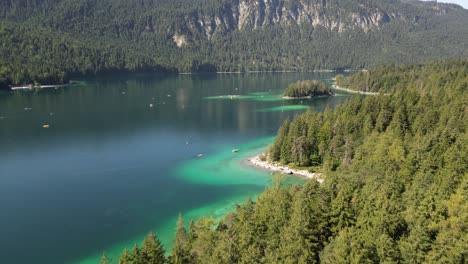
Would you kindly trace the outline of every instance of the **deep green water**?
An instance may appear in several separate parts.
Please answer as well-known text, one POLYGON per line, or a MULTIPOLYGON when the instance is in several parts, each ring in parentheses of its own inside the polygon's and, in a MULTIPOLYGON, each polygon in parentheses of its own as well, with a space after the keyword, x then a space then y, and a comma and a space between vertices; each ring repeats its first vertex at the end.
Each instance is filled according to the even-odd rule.
MULTIPOLYGON (((331 74, 313 74, 280 73, 272 74, 177 75, 163 76, 134 75, 82 80, 81 84, 65 88, 0 94, 0 254, 3 263, 97 263, 103 250, 116 261, 122 249, 140 241, 151 230, 155 231, 167 248, 171 245, 177 213, 182 212, 186 222, 204 216, 219 218, 249 196, 255 196, 271 183, 271 176, 268 172, 248 166, 246 159, 266 148, 271 141, 282 121, 306 110, 321 111, 328 105, 333 107, 343 102, 346 96, 305 100, 281 100, 281 91, 291 82, 303 79, 331 79, 331 74), (234 148, 239 149, 239 153, 231 153, 234 148)), ((293 183, 302 181, 293 177, 286 180, 293 183)))

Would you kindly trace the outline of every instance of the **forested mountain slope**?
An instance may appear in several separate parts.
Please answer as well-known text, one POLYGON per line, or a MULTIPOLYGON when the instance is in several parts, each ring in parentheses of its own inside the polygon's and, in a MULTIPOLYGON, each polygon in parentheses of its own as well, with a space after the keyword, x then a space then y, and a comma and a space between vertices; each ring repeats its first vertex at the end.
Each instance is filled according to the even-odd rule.
MULTIPOLYGON (((279 183, 267 189, 255 202, 249 199, 221 221, 215 228, 213 219, 203 219, 190 225, 187 232, 179 218, 175 241, 168 263, 461 263, 466 263, 468 256, 468 147, 468 66, 468 60, 434 63, 423 66, 390 67, 388 73, 397 79, 390 94, 364 97, 356 96, 340 107, 320 113, 307 112, 283 124, 269 152, 269 159, 289 164, 320 166, 325 178, 323 185, 312 180, 301 186, 281 187, 279 183), (416 68, 420 70, 414 75, 406 74, 416 68)), ((140 250, 125 251, 120 263, 143 263, 154 259, 148 242, 155 239, 150 235, 140 250)), ((370 78, 377 81, 380 77, 370 70, 370 78)), ((154 250, 161 252, 161 248, 155 245, 154 250)))
POLYGON ((466 69, 468 66, 465 60, 443 62, 435 62, 423 64, 403 65, 395 65, 397 64, 379 66, 368 71, 363 71, 345 78, 342 74, 336 77, 336 85, 353 90, 367 92, 381 92, 386 93, 393 92, 410 87, 419 87, 422 89, 424 85, 430 85, 432 90, 436 89, 440 84, 448 81, 453 77, 463 81, 467 76, 468 72, 466 69))
POLYGON ((6 83, 39 82, 46 83, 62 81, 72 75, 92 74, 113 71, 167 70, 172 71, 238 71, 261 70, 298 70, 360 68, 391 62, 416 62, 434 59, 468 57, 467 45, 468 41, 468 11, 456 5, 427 2, 392 0, 240 0, 233 1, 223 0, 33 0, 24 1, 5 0, 0 2, 0 33, 2 42, 0 46, 0 82, 6 83))

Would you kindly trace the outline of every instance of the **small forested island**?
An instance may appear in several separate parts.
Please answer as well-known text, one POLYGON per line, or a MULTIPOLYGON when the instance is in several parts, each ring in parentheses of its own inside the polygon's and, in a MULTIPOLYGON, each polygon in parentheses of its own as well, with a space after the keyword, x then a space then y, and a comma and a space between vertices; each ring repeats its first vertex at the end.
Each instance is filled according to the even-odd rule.
POLYGON ((283 98, 288 99, 305 98, 309 98, 321 96, 330 96, 334 95, 327 85, 327 84, 321 81, 313 80, 305 80, 303 81, 298 81, 289 85, 285 90, 283 98))
MULTIPOLYGON (((190 223, 187 231, 180 216, 177 224, 174 244, 168 258, 164 256, 164 250, 155 235, 150 234, 140 247, 124 251, 119 263, 249 263, 465 263, 467 258, 468 186, 468 114, 466 103, 468 99, 468 59, 455 61, 396 67, 390 66, 383 76, 376 75, 381 70, 371 70, 365 79, 374 81, 373 90, 379 92, 377 83, 386 84, 389 75, 394 82, 380 87, 390 93, 367 97, 355 96, 334 110, 328 109, 323 113, 307 112, 291 120, 285 121, 268 153, 268 160, 301 166, 319 166, 324 175, 323 184, 312 179, 303 185, 282 186, 278 178, 274 187, 268 187, 255 201, 248 199, 233 212, 229 214, 216 225, 214 219, 206 218, 190 223)), ((360 85, 363 72, 349 78, 360 85)), ((109 263, 104 255, 100 263, 109 263)))

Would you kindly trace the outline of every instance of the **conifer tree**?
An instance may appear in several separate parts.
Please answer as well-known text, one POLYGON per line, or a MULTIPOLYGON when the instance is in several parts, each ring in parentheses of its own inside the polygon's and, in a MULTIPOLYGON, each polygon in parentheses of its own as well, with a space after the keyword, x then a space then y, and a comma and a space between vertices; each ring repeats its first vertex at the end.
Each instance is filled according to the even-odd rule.
POLYGON ((286 119, 281 126, 278 132, 278 134, 275 140, 275 141, 271 147, 269 152, 270 158, 273 161, 279 161, 281 156, 281 149, 284 141, 285 141, 289 131, 289 127, 290 123, 289 119, 286 119))
POLYGON ((183 219, 181 214, 179 214, 178 219, 176 225, 176 231, 175 238, 172 250, 171 252, 170 261, 173 264, 180 264, 187 263, 189 260, 190 256, 190 252, 188 246, 187 234, 186 230, 184 226, 183 219))
POLYGON ((110 264, 111 260, 106 256, 105 251, 102 255, 99 263, 102 264, 110 264))
POLYGON ((157 238, 153 232, 151 232, 144 240, 142 245, 141 252, 141 253, 146 264, 162 264, 166 262, 165 255, 164 256, 165 253, 161 243, 158 238, 157 238))
POLYGON ((140 249, 137 244, 135 244, 132 250, 132 252, 131 254, 133 258, 133 263, 131 264, 145 264, 145 260, 143 255, 140 249))
POLYGON ((191 246, 195 240, 196 238, 195 227, 195 223, 192 219, 189 224, 189 226, 188 237, 187 237, 189 245, 190 245, 191 248, 191 246))
POLYGON ((126 247, 120 257, 119 262, 119 264, 133 264, 133 257, 130 251, 129 251, 126 247))

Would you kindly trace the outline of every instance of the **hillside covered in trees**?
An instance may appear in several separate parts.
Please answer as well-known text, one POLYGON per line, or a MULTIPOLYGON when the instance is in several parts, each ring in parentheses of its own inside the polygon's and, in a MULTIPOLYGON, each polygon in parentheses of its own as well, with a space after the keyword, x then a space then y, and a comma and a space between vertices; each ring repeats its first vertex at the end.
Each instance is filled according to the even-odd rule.
POLYGON ((466 46, 468 42, 468 11, 455 5, 432 2, 389 0, 356 1, 352 0, 280 0, 276 1, 178 0, 32 0, 25 1, 4 0, 0 4, 0 86, 35 82, 45 84, 67 82, 71 77, 127 71, 168 71, 191 72, 216 71, 255 71, 288 70, 302 71, 322 69, 361 69, 385 63, 411 63, 437 59, 468 57, 466 46))
POLYGON ((466 76, 466 72, 461 69, 468 67, 466 59, 462 59, 457 61, 443 62, 435 62, 423 64, 401 65, 392 64, 379 66, 368 71, 363 71, 345 78, 342 74, 336 77, 336 85, 353 90, 367 92, 381 92, 386 93, 393 92, 410 87, 414 88, 427 89, 429 84, 430 89, 435 89, 453 77, 462 79, 466 76), (447 76, 448 71, 451 75, 447 76))
MULTIPOLYGON (((468 205, 467 201, 468 187, 468 118, 467 114, 468 88, 468 61, 434 63, 422 66, 408 66, 389 69, 388 74, 397 78, 389 95, 367 96, 356 96, 340 107, 320 113, 307 112, 283 124, 274 143, 269 150, 269 159, 302 166, 318 165, 325 176, 324 184, 311 180, 302 186, 295 185, 282 187, 279 179, 253 202, 250 198, 217 224, 210 218, 191 223, 187 231, 179 217, 173 249, 167 261, 173 263, 458 263, 466 263, 468 256, 468 205), (418 69, 417 73, 408 75, 413 69, 418 69)), ((120 263, 163 263, 165 256, 151 262, 128 262, 146 255, 136 247, 132 253, 126 250, 120 263)), ((386 76, 375 76, 377 70, 369 72, 371 80, 384 81, 386 76)))

